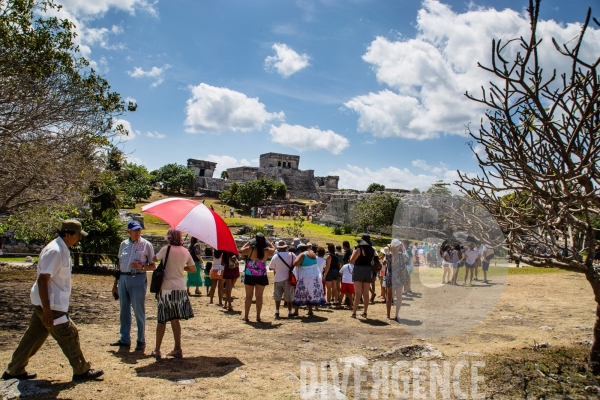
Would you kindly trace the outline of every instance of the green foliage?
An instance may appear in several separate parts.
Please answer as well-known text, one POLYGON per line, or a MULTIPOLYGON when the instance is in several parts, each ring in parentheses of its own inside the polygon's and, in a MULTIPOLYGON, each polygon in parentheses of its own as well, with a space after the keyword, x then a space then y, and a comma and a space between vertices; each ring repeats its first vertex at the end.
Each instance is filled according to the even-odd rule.
POLYGON ((395 197, 388 193, 377 193, 364 200, 357 202, 353 210, 353 222, 365 231, 392 225, 397 207, 403 208, 403 204, 399 198, 395 197))
POLYGON ((344 224, 342 227, 343 233, 346 234, 351 234, 353 231, 353 226, 350 224, 344 224))
POLYGON ((36 206, 17 214, 12 214, 7 220, 6 226, 13 230, 15 239, 23 240, 27 243, 33 240, 41 240, 47 243, 54 239, 59 228, 62 220, 78 216, 79 210, 73 205, 68 204, 51 207, 46 205, 36 206))
POLYGON ((432 184, 430 188, 428 189, 426 193, 429 194, 444 196, 452 196, 452 194, 448 187, 451 185, 449 183, 445 183, 441 180, 439 180, 435 182, 437 183, 432 184))
POLYGON ((252 227, 251 233, 254 235, 258 234, 256 233, 261 233, 265 235, 265 237, 267 233, 264 227, 265 226, 260 226, 256 225, 252 227))
POLYGON ((342 235, 343 231, 342 227, 336 226, 337 227, 333 227, 332 232, 335 235, 342 235))
POLYGON ((90 216, 81 220, 83 228, 89 235, 80 242, 79 248, 82 254, 82 259, 84 267, 89 267, 100 266, 103 261, 107 258, 114 263, 118 262, 117 252, 121 242, 124 239, 125 225, 120 221, 118 211, 114 210, 105 210, 98 217, 90 216))
POLYGON ((262 200, 266 198, 266 190, 264 186, 258 181, 250 181, 240 184, 234 196, 235 202, 238 204, 245 204, 249 206, 255 206, 259 204, 262 200))
POLYGON ((368 193, 373 193, 379 191, 383 191, 385 190, 385 186, 383 184, 375 183, 371 183, 368 187, 366 191, 368 193))
POLYGON ((419 194, 421 193, 419 189, 417 188, 415 188, 411 190, 410 193, 413 194, 419 194))
POLYGON ((109 147, 111 138, 118 133, 127 134, 121 127, 114 127, 114 118, 127 111, 134 111, 137 106, 130 102, 126 104, 117 93, 111 92, 109 83, 89 67, 88 61, 81 57, 75 39, 75 26, 69 20, 52 17, 60 7, 51 0, 2 0, 0 4, 0 86, 2 90, 0 109, 3 116, 0 121, 0 174, 3 178, 0 184, 0 213, 18 213, 21 209, 44 205, 52 209, 54 205, 81 201, 80 194, 103 166, 97 150, 109 147))
POLYGON ((221 179, 229 179, 229 176, 227 171, 225 170, 223 171, 222 171, 220 175, 221 179))
POLYGON ((193 172, 185 166, 176 164, 167 164, 155 172, 156 182, 161 182, 167 191, 181 193, 182 190, 190 189, 192 188, 195 177, 193 172))
POLYGON ((304 218, 300 216, 294 216, 293 219, 293 224, 287 224, 287 226, 283 228, 284 231, 288 236, 296 238, 300 238, 305 236, 303 232, 302 231, 303 224, 304 222, 304 218))
POLYGON ((286 197, 287 191, 287 187, 284 183, 276 182, 275 182, 273 186, 273 193, 272 197, 279 199, 283 199, 286 197))

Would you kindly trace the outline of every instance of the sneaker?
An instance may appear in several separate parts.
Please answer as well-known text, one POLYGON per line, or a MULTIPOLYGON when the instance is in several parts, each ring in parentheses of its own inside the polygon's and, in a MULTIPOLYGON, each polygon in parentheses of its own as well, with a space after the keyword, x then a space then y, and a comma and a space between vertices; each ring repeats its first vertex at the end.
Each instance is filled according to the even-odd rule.
POLYGON ((82 374, 76 375, 74 374, 72 378, 73 381, 80 381, 93 380, 98 378, 104 374, 104 370, 95 370, 91 369, 86 372, 82 374))
POLYGON ((5 371, 2 376, 2 379, 5 380, 15 379, 20 380, 29 380, 34 379, 38 376, 37 375, 36 373, 28 372, 24 372, 23 374, 17 375, 13 375, 7 374, 9 373, 5 371))
POLYGON ((275 318, 280 318, 280 313, 279 312, 275 312, 274 315, 275 318))
POLYGON ((135 351, 144 351, 146 347, 146 343, 137 342, 135 349, 135 351))
POLYGON ((110 346, 128 347, 132 346, 131 345, 130 343, 124 343, 119 340, 119 341, 111 343, 110 342, 110 346))

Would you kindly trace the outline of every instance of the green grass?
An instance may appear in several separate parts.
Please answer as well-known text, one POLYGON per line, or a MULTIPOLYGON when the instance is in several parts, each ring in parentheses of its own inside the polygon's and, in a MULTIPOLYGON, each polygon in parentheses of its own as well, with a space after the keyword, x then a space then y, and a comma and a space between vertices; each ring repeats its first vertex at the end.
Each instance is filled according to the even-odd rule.
POLYGON ((556 268, 549 268, 535 267, 525 266, 522 268, 509 268, 508 273, 510 275, 519 275, 542 274, 565 273, 571 272, 569 271, 556 268))
MULTIPOLYGON (((25 260, 26 256, 19 256, 17 257, 13 256, 3 255, 1 256, 0 257, 0 262, 26 262, 25 260)), ((38 257, 36 256, 32 256, 34 261, 38 261, 38 257)))

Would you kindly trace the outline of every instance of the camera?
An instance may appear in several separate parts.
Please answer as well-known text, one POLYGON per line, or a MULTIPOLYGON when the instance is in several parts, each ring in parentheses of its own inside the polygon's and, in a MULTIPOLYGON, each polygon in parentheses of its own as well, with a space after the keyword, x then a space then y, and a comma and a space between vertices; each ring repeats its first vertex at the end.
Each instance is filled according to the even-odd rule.
POLYGON ((113 293, 113 296, 115 300, 119 300, 119 296, 118 292, 114 292, 116 293, 113 293))

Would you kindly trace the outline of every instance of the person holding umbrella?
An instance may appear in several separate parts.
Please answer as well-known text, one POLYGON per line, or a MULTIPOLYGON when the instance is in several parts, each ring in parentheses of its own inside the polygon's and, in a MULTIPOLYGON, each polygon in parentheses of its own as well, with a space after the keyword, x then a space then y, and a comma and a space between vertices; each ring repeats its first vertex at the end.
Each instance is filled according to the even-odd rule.
POLYGON ((246 267, 244 273, 244 282, 246 295, 245 302, 245 310, 243 320, 249 323, 249 314, 252 302, 254 296, 256 296, 256 300, 257 322, 261 322, 260 314, 262 307, 264 287, 269 284, 268 280, 266 263, 267 259, 273 255, 275 250, 274 246, 266 240, 264 234, 259 232, 256 237, 249 241, 241 249, 242 255, 246 257, 246 267))

